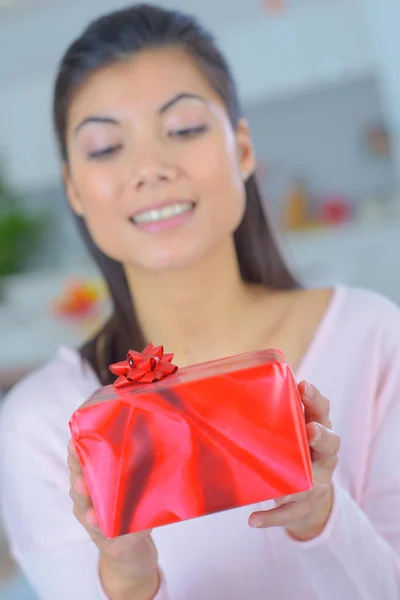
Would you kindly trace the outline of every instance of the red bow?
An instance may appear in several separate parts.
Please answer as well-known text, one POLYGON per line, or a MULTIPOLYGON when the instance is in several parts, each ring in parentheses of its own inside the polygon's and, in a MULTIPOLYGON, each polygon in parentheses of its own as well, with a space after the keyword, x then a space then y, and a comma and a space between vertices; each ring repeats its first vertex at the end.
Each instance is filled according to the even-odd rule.
POLYGON ((109 369, 114 374, 120 377, 112 384, 117 388, 125 387, 137 382, 144 383, 153 383, 158 381, 167 376, 171 375, 177 371, 178 367, 172 364, 173 354, 164 354, 163 346, 154 347, 153 344, 149 344, 142 352, 131 350, 128 352, 126 360, 121 362, 110 365, 109 369))

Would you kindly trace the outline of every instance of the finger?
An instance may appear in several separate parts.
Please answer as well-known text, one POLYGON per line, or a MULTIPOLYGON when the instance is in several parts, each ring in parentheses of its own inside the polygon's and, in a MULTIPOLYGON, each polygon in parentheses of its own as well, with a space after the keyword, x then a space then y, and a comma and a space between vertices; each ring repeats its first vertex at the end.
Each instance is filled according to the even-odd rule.
MULTIPOLYGON (((284 504, 287 504, 291 502, 305 502, 309 500, 311 496, 319 492, 319 482, 315 481, 314 480, 312 488, 303 492, 298 493, 288 496, 274 500, 276 506, 280 506, 284 504)), ((324 487, 326 485, 323 483, 324 487)))
POLYGON ((73 509, 73 513, 77 520, 86 528, 86 510, 82 508, 74 502, 73 509))
POLYGON ((280 526, 288 527, 292 523, 304 519, 309 513, 309 508, 306 502, 294 502, 294 501, 271 509, 267 511, 263 511, 252 513, 249 518, 249 523, 250 527, 261 528, 279 527, 280 526))
POLYGON ((276 506, 280 506, 284 504, 286 504, 293 500, 296 497, 293 495, 289 495, 287 496, 281 497, 274 499, 275 504, 276 506))
POLYGON ((313 463, 315 463, 328 460, 338 455, 340 448, 340 436, 333 431, 324 427, 318 423, 313 422, 306 425, 309 444, 312 450, 313 463))
POLYGON ((75 477, 74 486, 77 493, 81 496, 86 498, 90 498, 90 493, 83 475, 78 475, 76 476, 75 477))
POLYGON ((252 513, 249 518, 249 525, 252 527, 259 527, 263 528, 283 526, 288 527, 292 524, 305 518, 310 516, 317 508, 323 498, 329 494, 330 484, 315 482, 312 491, 294 495, 293 500, 287 503, 266 511, 260 511, 252 513))
POLYGON ((307 490, 303 492, 298 493, 288 496, 281 498, 275 499, 274 501, 276 506, 281 506, 285 504, 287 504, 291 502, 303 502, 308 500, 310 496, 313 492, 313 487, 311 490, 307 490))
POLYGON ((330 419, 330 403, 328 399, 317 390, 314 386, 307 382, 304 381, 299 384, 299 389, 305 409, 306 422, 315 421, 329 429, 332 427, 330 419))
POLYGON ((70 497, 81 506, 86 506, 91 504, 91 499, 90 494, 85 481, 83 475, 77 475, 70 473, 70 497))
POLYGON ((99 524, 96 513, 93 507, 92 507, 87 510, 86 516, 86 520, 87 526, 91 529, 93 533, 97 534, 101 534, 99 524))
POLYGON ((78 458, 74 448, 73 444, 71 440, 68 446, 68 456, 67 463, 68 461, 68 466, 71 472, 79 474, 82 470, 81 465, 78 458))
POLYGON ((90 498, 79 495, 76 490, 72 485, 69 492, 70 497, 72 500, 74 504, 83 509, 86 509, 92 506, 92 503, 90 498))
MULTIPOLYGON (((82 508, 75 504, 74 505, 73 512, 75 517, 88 533, 94 542, 98 545, 104 542, 105 539, 101 532, 99 528, 91 527, 88 522, 88 510, 82 508)), ((89 519, 94 525, 94 520, 91 520, 90 516, 89 519)))
POLYGON ((83 507, 76 503, 74 503, 73 512, 78 521, 80 522, 92 537, 100 536, 104 537, 101 532, 95 511, 92 505, 88 507, 83 507))

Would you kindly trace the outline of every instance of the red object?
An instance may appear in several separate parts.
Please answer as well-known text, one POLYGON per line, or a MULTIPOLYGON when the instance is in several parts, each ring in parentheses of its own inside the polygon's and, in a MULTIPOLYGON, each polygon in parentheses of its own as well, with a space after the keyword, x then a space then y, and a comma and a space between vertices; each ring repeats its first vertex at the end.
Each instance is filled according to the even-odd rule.
POLYGON ((335 225, 349 222, 351 218, 351 207, 348 201, 343 196, 331 196, 325 198, 321 210, 321 218, 322 222, 328 225, 335 225))
MULTIPOLYGON (((100 389, 71 417, 70 426, 75 446, 103 534, 109 538, 233 508, 252 504, 312 489, 312 471, 301 398, 291 369, 278 351, 266 350, 186 367, 154 383, 133 382, 125 387, 108 386, 100 389)), ((171 365, 172 355, 163 355, 163 349, 150 346, 142 354, 129 352, 127 359, 130 369, 133 356, 139 367, 148 373, 145 380, 152 381, 152 374, 163 364, 171 365)), ((111 367, 114 372, 127 371, 127 363, 120 363, 111 367)))
POLYGON ((164 354, 162 346, 155 347, 150 343, 141 353, 136 351, 130 350, 127 355, 127 360, 110 366, 110 371, 119 377, 113 385, 117 388, 125 387, 137 382, 146 383, 154 383, 169 375, 175 373, 179 368, 172 364, 173 354, 164 354))

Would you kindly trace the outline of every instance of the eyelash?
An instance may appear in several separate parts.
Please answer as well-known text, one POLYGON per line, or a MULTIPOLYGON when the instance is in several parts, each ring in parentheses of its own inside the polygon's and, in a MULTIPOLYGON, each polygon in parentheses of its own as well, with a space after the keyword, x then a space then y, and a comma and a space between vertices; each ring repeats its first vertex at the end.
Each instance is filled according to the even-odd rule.
MULTIPOLYGON (((201 134, 205 133, 209 128, 205 125, 201 125, 196 127, 182 129, 171 132, 169 135, 174 138, 187 138, 194 137, 201 134)), ((96 151, 89 153, 89 159, 99 159, 106 158, 110 156, 122 148, 121 144, 116 146, 112 146, 96 151)))
POLYGON ((172 137, 181 138, 194 137, 201 134, 206 132, 209 128, 205 125, 200 125, 200 126, 189 128, 182 129, 174 131, 169 134, 172 137))
POLYGON ((89 158, 92 159, 98 159, 105 158, 109 156, 122 148, 121 144, 116 146, 111 146, 98 151, 96 151, 89 153, 89 158))

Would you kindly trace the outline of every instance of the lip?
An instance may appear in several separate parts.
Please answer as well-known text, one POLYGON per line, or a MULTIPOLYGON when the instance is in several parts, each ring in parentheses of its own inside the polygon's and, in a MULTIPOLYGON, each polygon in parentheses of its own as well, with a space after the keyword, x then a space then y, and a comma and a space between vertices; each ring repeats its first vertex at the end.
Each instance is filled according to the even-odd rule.
POLYGON ((144 213, 148 212, 152 210, 159 210, 168 206, 176 204, 181 204, 189 202, 195 205, 195 202, 191 201, 191 200, 179 198, 180 199, 169 199, 165 201, 157 203, 150 204, 136 211, 130 215, 130 219, 134 219, 138 216, 144 213))
POLYGON ((169 217, 161 220, 153 221, 146 223, 139 223, 135 222, 135 217, 131 217, 130 220, 137 229, 147 234, 158 234, 184 226, 192 219, 196 208, 196 203, 185 200, 171 200, 160 203, 154 204, 139 211, 136 211, 136 217, 148 211, 160 209, 179 203, 190 203, 191 209, 180 214, 169 217))

